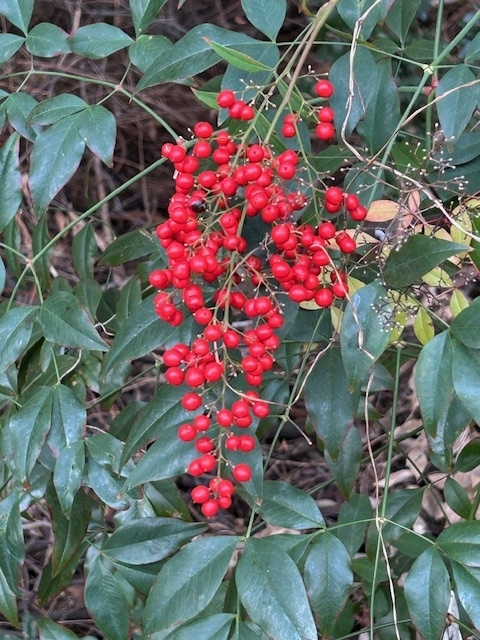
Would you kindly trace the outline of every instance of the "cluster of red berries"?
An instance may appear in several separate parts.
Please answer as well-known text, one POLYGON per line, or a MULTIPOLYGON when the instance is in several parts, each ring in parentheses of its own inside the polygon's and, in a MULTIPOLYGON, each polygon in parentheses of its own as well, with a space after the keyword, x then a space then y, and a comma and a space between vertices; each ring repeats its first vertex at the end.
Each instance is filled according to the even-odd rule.
MULTIPOLYGON (((300 188, 301 157, 297 151, 288 150, 278 154, 260 143, 243 144, 224 130, 215 133, 209 122, 199 122, 193 127, 194 143, 164 144, 161 153, 174 164, 175 192, 168 205, 168 219, 157 227, 157 237, 166 254, 167 267, 151 272, 149 282, 158 291, 154 300, 155 310, 161 319, 174 326, 180 325, 189 313, 202 328, 191 344, 179 343, 164 351, 165 379, 169 384, 187 386, 181 402, 186 411, 202 412, 178 429, 178 438, 194 445, 197 455, 187 467, 190 475, 216 474, 207 484, 195 486, 190 495, 205 516, 210 517, 231 505, 234 485, 228 474, 237 482, 248 482, 253 474, 248 464, 230 462, 229 452, 251 452, 258 444, 254 434, 255 421, 269 416, 270 406, 258 393, 265 374, 274 367, 274 354, 281 344, 277 333, 284 321, 279 300, 282 290, 295 302, 315 299, 319 307, 326 307, 347 294, 346 273, 334 265, 338 255, 355 252, 356 241, 344 231, 338 231, 332 221, 324 221, 317 227, 294 223, 294 214, 305 207, 306 199, 300 188), (249 217, 258 216, 270 229, 266 242, 271 256, 267 259, 265 248, 255 247, 249 251, 243 232, 249 217), (233 376, 241 378, 249 389, 237 392, 236 400, 227 403, 225 393, 233 376), (217 385, 216 401, 211 402, 210 390, 217 385)), ((338 214, 342 208, 355 220, 360 220, 363 210, 356 196, 346 194, 335 186, 325 191, 325 211, 338 214)), ((232 91, 225 90, 218 93, 218 106, 227 109, 231 119, 250 120, 256 116, 253 107, 236 98, 232 91)), ((327 80, 318 82, 317 94, 327 96, 332 85, 327 80)))
MULTIPOLYGON (((322 106, 317 112, 316 116, 318 122, 315 129, 315 133, 317 138, 323 141, 329 141, 335 136, 335 129, 333 123, 335 115, 333 109, 328 106, 322 106)), ((281 129, 282 137, 289 138, 294 138, 297 134, 297 124, 300 117, 296 114, 285 114, 281 129)), ((314 90, 318 97, 325 99, 329 98, 333 95, 334 89, 333 85, 327 79, 323 79, 316 82, 314 90)))

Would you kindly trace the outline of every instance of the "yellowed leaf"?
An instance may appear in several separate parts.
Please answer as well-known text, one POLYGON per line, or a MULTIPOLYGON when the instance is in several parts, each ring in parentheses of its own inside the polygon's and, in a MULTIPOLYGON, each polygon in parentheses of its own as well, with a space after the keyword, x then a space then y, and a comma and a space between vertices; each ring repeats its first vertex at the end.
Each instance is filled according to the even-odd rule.
POLYGON ((369 208, 365 219, 369 222, 381 223, 391 221, 400 211, 400 205, 396 202, 388 200, 377 200, 372 202, 369 208))
POLYGON ((463 293, 457 289, 455 289, 452 294, 449 306, 453 317, 455 317, 462 311, 469 306, 469 301, 463 293))
POLYGON ((422 307, 420 307, 414 322, 413 327, 414 332, 417 338, 422 345, 424 345, 434 337, 435 333, 433 323, 431 319, 426 310, 422 307))
POLYGON ((435 267, 421 278, 423 282, 430 286, 437 287, 453 287, 454 285, 452 280, 445 270, 438 266, 435 267))

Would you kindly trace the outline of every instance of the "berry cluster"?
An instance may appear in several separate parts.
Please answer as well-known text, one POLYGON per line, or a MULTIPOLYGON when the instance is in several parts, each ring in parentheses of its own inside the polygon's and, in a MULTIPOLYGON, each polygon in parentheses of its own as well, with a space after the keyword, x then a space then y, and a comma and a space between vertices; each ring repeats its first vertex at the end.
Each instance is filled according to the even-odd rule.
MULTIPOLYGON (((259 445, 254 435, 255 421, 269 416, 270 406, 259 393, 265 374, 273 368, 275 351, 280 347, 279 331, 284 321, 279 301, 283 292, 294 302, 314 300, 319 307, 327 307, 347 294, 346 273, 336 265, 340 257, 356 251, 356 241, 343 229, 338 232, 332 220, 323 221, 317 226, 296 223, 295 217, 307 204, 300 178, 302 159, 297 151, 288 150, 278 153, 258 142, 247 143, 223 130, 216 132, 208 122, 198 122, 193 129, 193 143, 165 143, 161 154, 174 164, 175 192, 168 205, 168 219, 157 227, 157 237, 166 254, 167 267, 150 273, 149 282, 158 291, 154 300, 155 311, 162 320, 174 326, 180 325, 187 314, 191 314, 201 329, 191 344, 179 343, 164 351, 165 379, 169 384, 187 386, 181 402, 186 411, 204 411, 178 429, 178 438, 193 444, 198 455, 189 463, 188 472, 193 476, 216 473, 209 482, 195 487, 190 495, 205 516, 210 517, 231 504, 235 486, 227 476, 240 483, 249 481, 252 474, 250 466, 244 462, 233 464, 228 456, 231 451, 249 452, 259 445), (263 246, 249 248, 243 233, 250 217, 260 217, 269 230, 263 246), (242 391, 235 391, 229 382, 234 378, 243 380, 242 391), (236 400, 225 400, 233 390, 236 400)), ((367 214, 356 196, 345 193, 336 186, 325 190, 325 215, 337 214, 343 209, 354 220, 359 220, 367 214)), ((245 121, 255 118, 254 108, 237 99, 231 90, 218 93, 218 106, 228 110, 230 118, 245 121)), ((334 90, 328 80, 320 80, 315 87, 317 95, 328 98, 334 90)), ((319 110, 319 126, 329 123, 332 128, 333 112, 328 106, 319 110)), ((282 133, 288 138, 295 123, 293 116, 283 122, 282 133)))

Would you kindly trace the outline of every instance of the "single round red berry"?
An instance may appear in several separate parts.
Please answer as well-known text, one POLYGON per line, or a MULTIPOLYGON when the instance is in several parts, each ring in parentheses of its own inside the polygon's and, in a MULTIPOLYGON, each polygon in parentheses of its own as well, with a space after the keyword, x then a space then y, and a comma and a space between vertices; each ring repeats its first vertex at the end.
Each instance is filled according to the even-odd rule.
POLYGON ((203 504, 211 498, 211 494, 210 490, 207 486, 203 485, 198 485, 191 490, 191 494, 192 501, 199 504, 203 504))
POLYGON ((183 441, 186 442, 194 440, 197 434, 197 430, 195 428, 192 424, 185 424, 180 426, 178 430, 178 438, 183 441))
POLYGON ((325 79, 320 79, 315 85, 314 89, 317 96, 324 98, 328 98, 334 93, 334 88, 331 82, 325 79))
POLYGON ((202 504, 201 509, 203 515, 209 518, 214 516, 218 513, 220 506, 218 500, 210 498, 206 502, 202 504))
POLYGON ((235 480, 239 482, 246 482, 250 480, 252 475, 251 467, 245 463, 238 463, 233 469, 232 474, 235 480))

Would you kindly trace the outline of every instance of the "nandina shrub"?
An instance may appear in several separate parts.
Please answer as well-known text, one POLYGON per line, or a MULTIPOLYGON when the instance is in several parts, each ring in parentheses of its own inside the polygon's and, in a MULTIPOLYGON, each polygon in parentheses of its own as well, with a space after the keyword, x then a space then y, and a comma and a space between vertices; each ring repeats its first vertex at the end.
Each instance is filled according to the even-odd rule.
POLYGON ((57 23, 41 22, 39 1, 0 2, 6 31, 0 35, 0 58, 5 65, 0 96, 3 137, 1 150, 0 283, 3 294, 0 322, 2 492, 0 542, 0 612, 10 632, 47 638, 83 637, 226 640, 343 638, 365 633, 382 638, 419 636, 433 640, 447 632, 469 636, 480 623, 478 490, 465 482, 465 473, 478 469, 480 346, 475 278, 479 261, 479 134, 475 131, 479 11, 461 17, 455 38, 443 44, 444 2, 439 2, 427 41, 419 36, 420 1, 330 1, 317 9, 301 4, 296 35, 283 38, 288 4, 283 0, 242 0, 238 22, 253 25, 256 37, 207 23, 195 26, 176 42, 155 33, 165 0, 130 0, 124 29, 99 20, 67 30, 61 11, 57 23), (133 103, 162 131, 155 160, 80 211, 68 201, 69 187, 80 177, 88 184, 91 166, 116 167, 117 121, 128 119, 133 103), (106 244, 105 207, 161 167, 169 167, 168 203, 160 224, 125 232, 106 244), (172 130, 160 99, 153 109, 148 96, 168 83, 191 86, 197 101, 210 109, 197 121, 187 118, 181 131, 172 130), (90 621, 59 621, 59 599, 80 577, 90 621), (295 482, 292 427, 305 444, 304 477, 295 482), (419 402, 402 421, 409 370, 410 384, 419 402), (122 68, 118 79, 100 73, 111 55, 122 68), (47 94, 37 90, 38 81, 52 78, 47 94), (118 96, 124 98, 122 113, 109 107, 118 96), (441 515, 433 523, 432 502, 437 501, 441 515), (215 64, 221 75, 204 76, 215 64))

